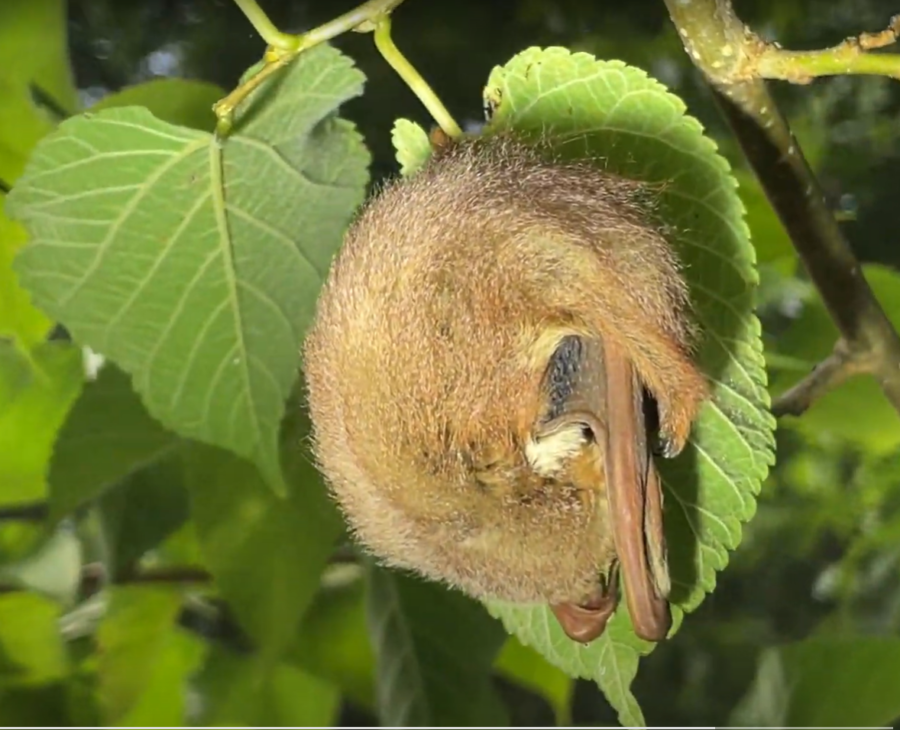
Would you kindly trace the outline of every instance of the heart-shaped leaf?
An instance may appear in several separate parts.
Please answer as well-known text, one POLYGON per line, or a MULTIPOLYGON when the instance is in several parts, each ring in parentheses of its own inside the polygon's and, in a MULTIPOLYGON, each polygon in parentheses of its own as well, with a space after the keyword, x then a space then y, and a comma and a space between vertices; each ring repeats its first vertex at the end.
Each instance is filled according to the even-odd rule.
POLYGON ((222 143, 208 133, 163 122, 142 106, 116 108, 70 118, 37 146, 26 171, 8 198, 7 212, 24 224, 32 239, 15 260, 21 281, 40 307, 64 324, 76 340, 111 359, 129 374, 151 415, 179 434, 225 448, 254 461, 274 490, 284 492, 276 441, 286 399, 297 378, 300 345, 323 277, 350 217, 364 196, 369 157, 354 126, 333 116, 340 104, 362 92, 363 75, 337 50, 323 45, 303 54, 280 75, 264 83, 240 110, 234 135, 222 143))

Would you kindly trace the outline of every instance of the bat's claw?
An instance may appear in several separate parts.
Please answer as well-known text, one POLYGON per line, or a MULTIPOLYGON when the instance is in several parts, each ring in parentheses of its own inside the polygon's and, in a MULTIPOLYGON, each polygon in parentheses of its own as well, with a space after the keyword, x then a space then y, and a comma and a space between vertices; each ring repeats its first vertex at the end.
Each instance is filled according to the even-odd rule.
POLYGON ((692 415, 682 410, 674 411, 666 409, 660 406, 660 426, 658 434, 658 452, 665 458, 669 459, 677 457, 683 451, 690 435, 692 424, 692 415))
POLYGON ((663 458, 670 459, 677 457, 682 451, 684 446, 684 442, 680 442, 664 432, 660 432, 658 439, 658 445, 655 452, 661 455, 663 458))

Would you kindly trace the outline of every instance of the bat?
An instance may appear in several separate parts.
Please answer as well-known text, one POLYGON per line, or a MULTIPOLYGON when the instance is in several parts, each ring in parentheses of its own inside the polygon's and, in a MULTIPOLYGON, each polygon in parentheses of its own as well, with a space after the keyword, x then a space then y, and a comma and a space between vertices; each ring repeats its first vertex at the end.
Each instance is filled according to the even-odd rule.
POLYGON ((457 140, 433 137, 434 155, 415 175, 388 182, 373 194, 352 222, 317 300, 315 318, 302 347, 315 460, 358 543, 382 563, 445 583, 477 599, 548 605, 570 639, 587 644, 602 634, 623 595, 636 635, 653 642, 664 639, 671 626, 662 487, 653 452, 658 443, 663 458, 676 456, 685 446, 709 386, 694 357, 698 333, 681 264, 664 228, 655 222, 652 191, 642 183, 608 173, 594 163, 562 160, 546 146, 507 134, 457 140))

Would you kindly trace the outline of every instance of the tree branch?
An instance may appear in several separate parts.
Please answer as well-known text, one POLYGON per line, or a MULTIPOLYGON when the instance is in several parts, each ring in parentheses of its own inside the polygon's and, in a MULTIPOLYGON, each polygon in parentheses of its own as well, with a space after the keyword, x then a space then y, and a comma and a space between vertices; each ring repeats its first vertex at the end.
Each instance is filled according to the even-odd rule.
POLYGON ((866 33, 850 38, 831 48, 813 51, 798 51, 784 50, 776 44, 764 42, 758 39, 756 43, 748 44, 749 52, 741 75, 747 79, 760 78, 779 79, 797 83, 808 83, 816 77, 836 75, 857 74, 880 75, 900 79, 900 54, 874 53, 867 52, 895 43, 900 32, 900 14, 892 18, 887 29, 877 33, 866 33))
POLYGON ((810 276, 854 359, 878 380, 884 393, 896 410, 900 413, 900 338, 885 314, 864 277, 859 264, 825 203, 823 194, 796 141, 763 80, 745 77, 748 59, 758 52, 760 40, 736 17, 730 0, 664 0, 688 53, 705 76, 774 209, 780 218, 810 276))
POLYGON ((124 584, 145 583, 166 583, 179 584, 183 583, 192 584, 197 583, 204 584, 213 582, 213 578, 204 568, 193 566, 172 566, 157 568, 145 568, 131 573, 127 573, 116 578, 116 583, 124 584))
POLYGON ((800 416, 819 398, 851 377, 869 370, 868 364, 848 348, 844 339, 839 339, 831 355, 814 367, 810 374, 774 400, 772 407, 773 414, 777 417, 788 415, 800 416))
POLYGON ((20 521, 39 522, 47 518, 49 514, 49 506, 46 501, 12 505, 0 507, 0 521, 11 520, 20 521))

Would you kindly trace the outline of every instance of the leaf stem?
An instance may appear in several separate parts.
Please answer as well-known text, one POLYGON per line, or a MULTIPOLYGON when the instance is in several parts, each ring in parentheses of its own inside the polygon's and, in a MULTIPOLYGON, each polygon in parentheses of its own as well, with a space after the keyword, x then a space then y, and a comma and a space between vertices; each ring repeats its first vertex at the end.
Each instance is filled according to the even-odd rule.
POLYGON ((438 97, 424 79, 396 46, 391 36, 391 17, 386 15, 377 21, 374 32, 374 38, 377 49, 388 63, 419 99, 440 127, 449 137, 456 138, 462 136, 462 130, 452 117, 438 97))
POLYGON ((220 139, 227 137, 233 127, 234 113, 237 107, 254 91, 265 81, 288 63, 294 57, 284 55, 269 61, 255 74, 249 78, 213 106, 213 110, 217 117, 216 134, 220 139))
POLYGON ((244 14, 257 32, 270 47, 285 51, 292 51, 298 43, 298 36, 284 33, 278 30, 266 14, 259 6, 255 0, 234 0, 236 4, 244 14))
POLYGON ((369 0, 351 11, 302 35, 301 39, 300 50, 304 50, 318 44, 332 39, 348 31, 357 30, 364 32, 371 30, 371 24, 377 23, 380 18, 387 17, 404 0, 369 0))
POLYGON ((302 52, 351 30, 369 31, 378 20, 388 16, 404 0, 369 0, 348 12, 303 34, 295 35, 284 33, 277 29, 255 0, 234 0, 269 46, 264 56, 264 65, 256 73, 245 80, 236 88, 212 107, 217 117, 216 136, 221 139, 227 137, 232 130, 235 110, 246 98, 274 73, 286 65, 302 52))
MULTIPOLYGON (((864 277, 860 265, 827 205, 820 187, 786 121, 761 77, 747 73, 762 42, 736 16, 730 0, 664 0, 689 56, 706 77, 721 108, 769 200, 791 238, 793 244, 845 342, 856 358, 866 363, 894 408, 900 413, 900 338, 864 277)), ((864 36, 856 41, 862 48, 874 48, 893 35, 864 36)))

